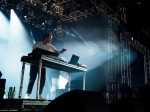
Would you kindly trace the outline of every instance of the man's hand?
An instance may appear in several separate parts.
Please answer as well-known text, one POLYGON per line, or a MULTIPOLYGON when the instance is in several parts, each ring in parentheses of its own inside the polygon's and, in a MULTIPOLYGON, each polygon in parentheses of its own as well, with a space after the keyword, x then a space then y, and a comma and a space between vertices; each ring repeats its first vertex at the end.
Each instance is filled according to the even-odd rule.
POLYGON ((55 53, 61 54, 62 53, 66 51, 67 50, 63 48, 61 51, 59 51, 55 50, 55 53))
POLYGON ((62 53, 66 51, 68 49, 63 48, 61 51, 62 53))

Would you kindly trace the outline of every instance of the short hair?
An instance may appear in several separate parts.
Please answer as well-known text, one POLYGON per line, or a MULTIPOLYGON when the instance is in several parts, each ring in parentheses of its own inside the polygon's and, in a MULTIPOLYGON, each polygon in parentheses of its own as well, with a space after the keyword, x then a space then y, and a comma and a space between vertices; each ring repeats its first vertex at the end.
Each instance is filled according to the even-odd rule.
POLYGON ((43 37, 43 41, 44 40, 47 38, 51 35, 53 34, 51 33, 44 33, 43 37))

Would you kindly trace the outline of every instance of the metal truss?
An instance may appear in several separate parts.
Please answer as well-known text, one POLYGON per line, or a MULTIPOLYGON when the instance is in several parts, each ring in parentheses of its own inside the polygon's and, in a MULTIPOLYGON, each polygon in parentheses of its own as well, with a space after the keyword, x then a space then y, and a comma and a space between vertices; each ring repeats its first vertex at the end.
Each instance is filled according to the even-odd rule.
POLYGON ((126 32, 120 34, 121 46, 121 79, 122 77, 121 83, 124 84, 125 84, 131 87, 131 75, 130 60, 130 47, 128 39, 131 37, 130 33, 126 32))
POLYGON ((131 36, 129 39, 128 37, 129 45, 135 49, 139 52, 144 55, 148 55, 149 51, 150 50, 146 50, 148 49, 139 42, 140 41, 135 40, 131 40, 131 36))
MULTIPOLYGON (((61 13, 59 15, 62 21, 65 21, 67 23, 79 20, 85 18, 93 16, 103 12, 104 13, 106 13, 106 7, 105 7, 101 4, 97 4, 99 5, 95 5, 90 9, 92 10, 87 10, 82 11, 78 9, 76 11, 68 13, 70 14, 68 15, 61 13), (93 11, 97 11, 96 12, 92 12, 93 9, 93 11)), ((69 5, 67 4, 63 5, 65 4, 63 2, 59 2, 59 3, 61 6, 63 11, 60 12, 63 12, 64 11, 66 7, 64 6, 68 5, 67 6, 71 5, 70 3, 69 5)), ((69 0, 66 0, 67 3, 68 3, 69 0)))
MULTIPOLYGON (((150 51, 138 41, 136 40, 131 40, 131 34, 128 32, 123 33, 121 34, 122 42, 123 42, 122 44, 122 48, 123 50, 124 46, 127 46, 128 50, 130 49, 129 46, 132 47, 137 50, 137 52, 141 53, 144 57, 144 66, 145 80, 145 84, 147 81, 147 76, 150 75, 150 51)), ((127 56, 131 55, 130 54, 129 52, 128 55, 122 50, 122 55, 123 53, 122 59, 123 57, 123 56, 127 58, 127 64, 131 63, 128 61, 129 56, 128 58, 127 56)), ((122 75, 124 79, 125 75, 123 69, 122 68, 122 75)), ((129 75, 130 73, 130 68, 129 65, 127 71, 129 75)), ((128 80, 128 85, 131 84, 130 80, 128 80)), ((126 80, 122 79, 122 82, 125 83, 125 81, 126 80)), ((127 76, 126 78, 129 79, 131 78, 127 76)))
POLYGON ((109 77, 107 84, 107 88, 109 88, 108 90, 110 95, 110 99, 109 97, 110 102, 114 101, 114 100, 118 99, 118 88, 119 84, 118 86, 119 80, 118 81, 119 67, 119 52, 121 51, 115 49, 118 48, 119 48, 118 43, 119 43, 118 34, 118 18, 116 16, 112 15, 108 16, 108 61, 109 59, 108 64, 108 79, 109 77))
POLYGON ((138 41, 136 40, 132 40, 129 38, 128 37, 129 45, 135 49, 139 52, 144 56, 144 66, 145 80, 145 84, 147 81, 147 76, 150 75, 150 51, 138 41))
MULTIPOLYGON (((67 23, 75 21, 92 16, 102 13, 104 13, 108 15, 113 13, 114 14, 119 18, 121 18, 125 23, 126 21, 126 11, 125 7, 119 2, 120 1, 114 0, 115 4, 114 2, 113 4, 111 0, 89 0, 86 2, 83 0, 81 0, 80 3, 78 3, 79 1, 75 2, 75 7, 73 6, 75 9, 74 11, 70 11, 71 6, 72 7, 72 3, 74 3, 70 0, 65 0, 59 1, 61 0, 55 1, 48 0, 45 4, 39 3, 35 0, 23 0, 18 2, 17 0, 12 0, 14 1, 8 0, 10 2, 7 4, 11 3, 11 5, 18 6, 20 6, 16 9, 22 11, 24 7, 25 8, 27 6, 32 9, 29 10, 35 9, 39 12, 40 11, 42 11, 44 15, 48 18, 57 18, 62 21, 67 23), (66 10, 69 10, 68 14, 66 14, 66 10)), ((6 0, 2 0, 2 3, 6 2, 4 1, 6 0)), ((1 8, 3 8, 3 5, 1 5, 1 8)))
POLYGON ((99 8, 99 6, 101 6, 105 7, 105 12, 108 13, 113 13, 114 14, 119 18, 126 23, 127 23, 126 18, 126 8, 123 4, 125 3, 122 3, 118 0, 113 0, 115 1, 109 0, 89 0, 95 5, 97 5, 95 6, 99 8))
POLYGON ((61 0, 63 1, 58 1, 58 5, 61 6, 64 10, 66 7, 70 7, 71 1, 69 0, 61 0))
MULTIPOLYGON (((67 22, 67 23, 79 20, 85 18, 96 15, 102 13, 104 13, 108 15, 111 13, 115 14, 117 16, 126 23, 126 8, 121 4, 122 3, 116 0, 112 5, 111 0, 91 0, 87 1, 91 4, 92 4, 92 7, 89 9, 84 10, 84 12, 81 8, 80 10, 78 9, 72 12, 70 12, 67 16, 64 12, 66 9, 71 7, 72 2, 69 0, 64 0, 62 1, 58 1, 55 5, 55 9, 56 13, 60 16, 61 20, 67 22)), ((84 3, 83 5, 85 5, 84 3)))
POLYGON ((150 73, 150 52, 148 51, 149 52, 145 55, 144 56, 144 64, 145 78, 145 85, 147 82, 147 78, 149 77, 150 73))
POLYGON ((85 18, 90 17, 88 16, 92 16, 92 13, 89 12, 85 13, 81 12, 78 10, 74 12, 73 12, 68 15, 60 15, 62 21, 66 21, 64 22, 68 23, 79 20, 85 18))

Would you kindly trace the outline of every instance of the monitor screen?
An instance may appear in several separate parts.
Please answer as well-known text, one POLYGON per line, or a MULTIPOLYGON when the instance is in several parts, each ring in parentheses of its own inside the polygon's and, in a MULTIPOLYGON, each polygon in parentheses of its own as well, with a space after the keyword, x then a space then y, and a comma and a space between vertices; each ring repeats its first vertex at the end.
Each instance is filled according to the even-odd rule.
POLYGON ((79 56, 73 54, 71 58, 69 63, 75 65, 77 65, 79 58, 79 56))

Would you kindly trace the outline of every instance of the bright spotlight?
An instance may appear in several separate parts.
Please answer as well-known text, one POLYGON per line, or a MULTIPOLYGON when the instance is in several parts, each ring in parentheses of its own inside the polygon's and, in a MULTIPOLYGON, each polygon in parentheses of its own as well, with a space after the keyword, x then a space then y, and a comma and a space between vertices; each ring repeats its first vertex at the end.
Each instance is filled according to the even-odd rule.
MULTIPOLYGON (((30 43, 32 40, 31 41, 27 32, 22 23, 14 11, 11 11, 10 23, 9 32, 10 37, 11 41, 10 42, 12 43, 9 43, 13 46, 10 48, 17 50, 12 52, 16 52, 14 54, 14 56, 18 57, 17 60, 18 59, 24 54, 30 52, 31 43, 30 43), (23 47, 18 47, 21 46, 23 47)), ((19 65, 20 64, 20 60, 18 63, 17 63, 15 63, 19 65)), ((17 62, 19 60, 15 61, 17 62)))
MULTIPOLYGON (((12 8, 10 16, 10 24, 7 20, 4 15, 0 12, 0 40, 3 40, 1 41, 0 42, 0 67, 3 71, 4 78, 7 80, 6 88, 9 89, 10 86, 15 86, 13 87, 19 88, 19 84, 18 86, 20 80, 18 79, 22 65, 20 61, 21 57, 25 54, 27 54, 32 51, 32 47, 31 43, 30 38, 24 27, 21 23, 16 14, 14 10, 12 8), (11 73, 11 77, 10 79, 10 75, 11 73), (9 71, 8 69, 9 67, 9 71), (8 38, 5 38, 6 37, 8 38)), ((27 66, 27 73, 29 72, 29 68, 27 66)), ((23 90, 25 94, 25 92, 27 90, 23 90)), ((19 89, 16 89, 16 93, 18 90, 19 89)), ((17 97, 16 95, 15 97, 17 97)))
MULTIPOLYGON (((0 39, 4 39, 5 41, 8 37, 9 32, 8 34, 9 25, 9 21, 8 20, 2 12, 0 10, 0 39)), ((1 42, 4 42, 2 40, 0 41, 0 45, 4 44, 2 43, 1 42)), ((0 49, 3 48, 1 47, 0 47, 0 49)), ((0 50, 0 51, 1 51, 1 50, 0 50)))
POLYGON ((131 39, 132 40, 134 40, 133 36, 131 39))

